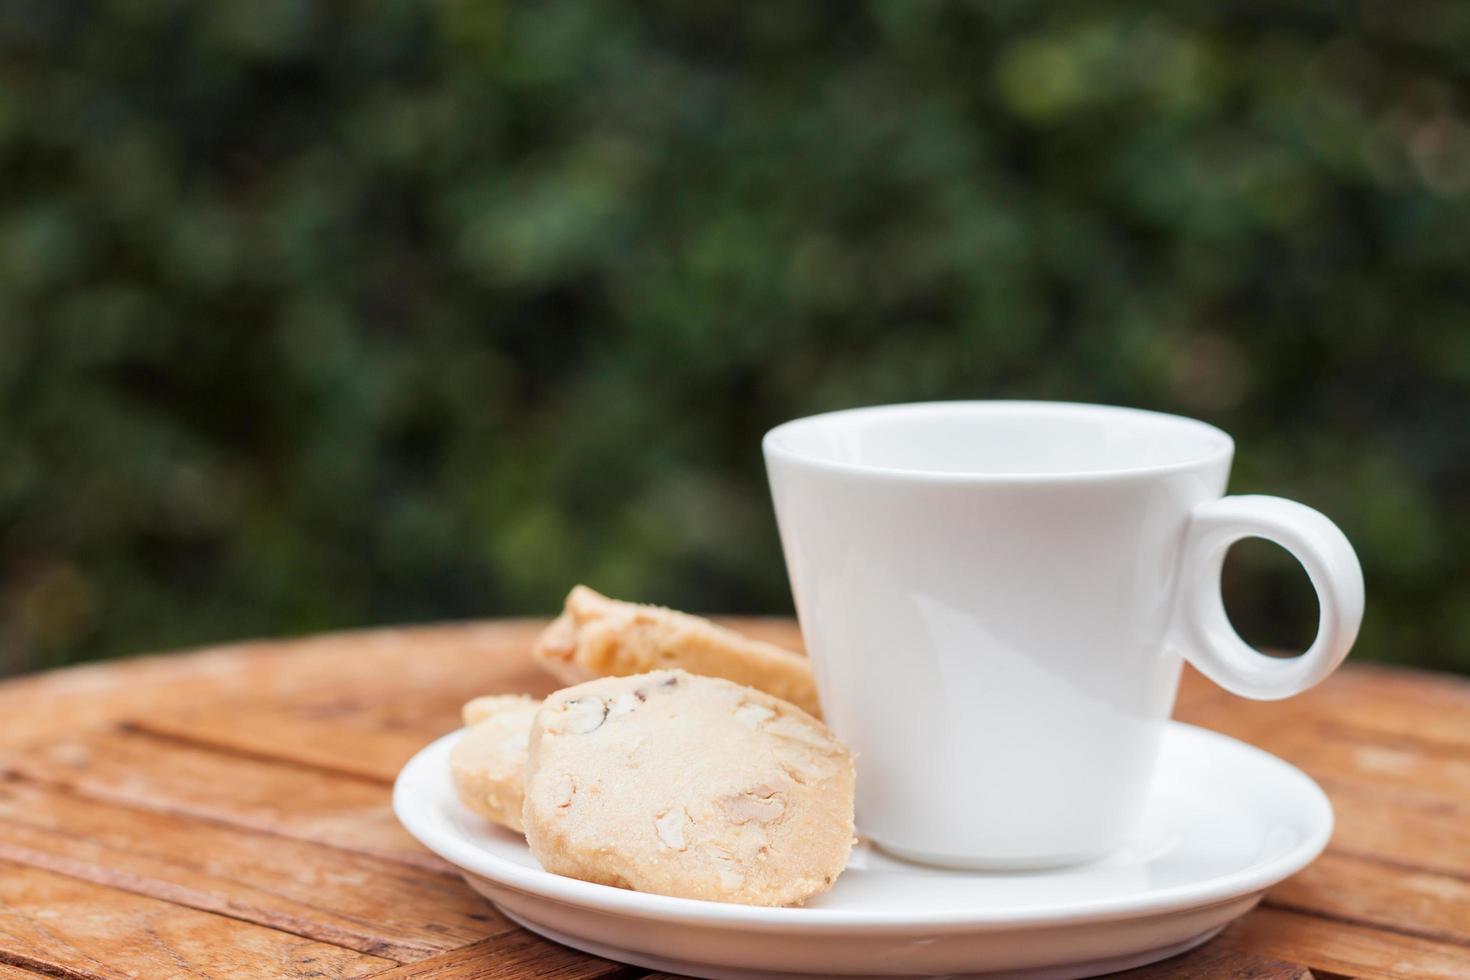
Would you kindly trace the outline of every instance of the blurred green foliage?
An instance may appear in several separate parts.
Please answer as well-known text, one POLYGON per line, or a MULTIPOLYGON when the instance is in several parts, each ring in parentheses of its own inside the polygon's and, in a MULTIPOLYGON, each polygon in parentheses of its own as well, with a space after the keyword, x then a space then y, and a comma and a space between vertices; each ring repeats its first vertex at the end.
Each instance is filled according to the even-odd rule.
MULTIPOLYGON (((1333 515, 1361 550, 1370 594, 1360 656, 1470 671, 1470 4, 1435 2, 1197 4, 980 2, 752 3, 219 0, 0 0, 0 672, 252 635, 454 617, 550 613, 572 582, 697 610, 790 610, 757 444, 765 428, 790 417, 853 404, 940 398, 1027 396, 1133 404, 1208 418, 1238 437, 1235 490, 1289 494, 1333 515)), ((1290 560, 1264 545, 1232 557, 1228 589, 1243 630, 1265 643, 1309 636, 1313 599, 1290 560)))

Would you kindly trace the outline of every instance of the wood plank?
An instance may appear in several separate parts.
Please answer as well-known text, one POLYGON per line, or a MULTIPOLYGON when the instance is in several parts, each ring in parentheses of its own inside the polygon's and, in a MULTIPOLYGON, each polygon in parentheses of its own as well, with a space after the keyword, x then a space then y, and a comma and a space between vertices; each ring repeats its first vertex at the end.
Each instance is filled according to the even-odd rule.
POLYGON ((1409 747, 1383 745, 1342 738, 1340 733, 1328 729, 1299 727, 1285 730, 1262 739, 1262 747, 1295 764, 1314 777, 1399 802, 1404 806, 1444 812, 1460 812, 1470 817, 1470 757, 1432 755, 1409 747))
POLYGON ((1312 972, 1302 965, 1260 956, 1212 942, 1185 953, 1147 966, 1108 975, 1111 980, 1222 980, 1314 980, 1312 972))
POLYGON ((206 704, 263 697, 284 703, 307 697, 329 695, 375 703, 401 701, 411 703, 427 692, 460 689, 473 692, 493 684, 507 673, 524 672, 530 643, 544 625, 542 620, 473 623, 340 633, 298 639, 240 643, 181 654, 170 654, 73 667, 10 681, 0 686, 0 747, 92 730, 182 704, 206 704))
POLYGON ((1393 930, 1397 933, 1466 946, 1465 955, 1470 958, 1470 881, 1439 874, 1387 866, 1381 862, 1329 852, 1298 874, 1270 890, 1265 900, 1270 907, 1291 909, 1393 930))
POLYGON ((1431 810, 1411 808, 1377 795, 1370 789, 1339 786, 1329 781, 1322 782, 1333 804, 1337 821, 1329 852, 1373 858, 1409 869, 1434 871, 1470 880, 1470 820, 1454 808, 1431 810))
MULTIPOLYGON (((1252 733, 1301 726, 1339 729, 1344 738, 1388 744, 1403 742, 1430 752, 1470 754, 1470 681, 1459 677, 1377 665, 1355 664, 1343 668, 1322 684, 1294 698, 1276 702, 1251 702, 1206 685, 1186 697, 1188 684, 1182 685, 1176 718, 1250 739, 1252 733)), ((1186 671, 1186 681, 1199 675, 1186 671)))
MULTIPOLYGON (((311 691, 283 699, 277 692, 251 700, 235 699, 178 708, 167 708, 127 719, 138 730, 244 754, 288 760, 304 765, 390 782, 405 762, 426 743, 460 726, 460 707, 474 695, 498 693, 528 693, 542 698, 563 685, 529 660, 525 650, 517 649, 486 670, 470 664, 448 684, 424 684, 409 698, 393 684, 391 694, 371 688, 359 688, 355 696, 334 689, 327 697, 311 691)), ((800 648, 800 636, 793 624, 783 619, 735 619, 725 623, 762 638, 800 648)), ((515 638, 528 644, 537 631, 528 630, 515 638)), ((479 644, 472 649, 477 660, 485 650, 479 644)))
POLYGON ((1470 951, 1462 946, 1400 935, 1393 932, 1282 909, 1259 908, 1227 928, 1213 943, 1263 956, 1302 964, 1315 971, 1322 970, 1354 977, 1403 978, 1407 980, 1463 980, 1470 968, 1470 951))
POLYGON ((1322 786, 1332 802, 1338 820, 1331 847, 1359 855, 1373 855, 1404 866, 1455 875, 1470 875, 1470 798, 1464 784, 1470 772, 1470 761, 1406 746, 1384 747, 1344 737, 1342 732, 1311 727, 1311 723, 1262 728, 1255 722, 1227 721, 1223 724, 1208 724, 1267 750, 1302 768, 1322 786))
POLYGON ((1379 734, 1292 713, 1283 703, 1253 704, 1244 710, 1225 702, 1209 705, 1197 704, 1184 714, 1189 721, 1248 742, 1291 762, 1319 781, 1392 801, 1406 808, 1437 812, 1460 812, 1470 816, 1470 754, 1407 740, 1384 742, 1379 734))
POLYGON ((93 978, 162 978, 209 975, 244 978, 363 977, 392 966, 393 962, 243 922, 91 884, 33 868, 0 862, 0 948, 10 963, 46 973, 93 978))
POLYGON ((218 824, 114 806, 36 786, 0 782, 0 858, 245 921, 401 962, 417 960, 516 928, 460 881, 443 875, 337 849, 235 829, 218 824))
POLYGON ((23 969, 3 962, 4 952, 0 949, 0 980, 43 980, 45 974, 38 973, 23 969))
MULTIPOLYGON (((435 697, 457 705, 479 693, 499 689, 508 675, 537 676, 528 661, 529 647, 548 619, 472 622, 336 633, 298 638, 256 641, 72 667, 8 681, 0 687, 0 746, 76 734, 183 705, 264 699, 279 704, 330 697, 367 704, 422 704, 435 697)), ((719 617, 717 621, 763 639, 800 649, 800 634, 793 622, 781 618, 719 617)))
POLYGON ((378 783, 254 759, 225 755, 129 731, 88 735, 0 756, 0 769, 23 779, 59 787, 86 797, 150 811, 207 820, 364 853, 448 874, 452 868, 420 846, 397 822, 390 809, 390 788, 378 783))
POLYGON ((500 693, 525 693, 543 697, 560 686, 558 682, 530 664, 476 689, 455 688, 397 702, 377 703, 335 697, 289 703, 260 701, 223 703, 160 712, 129 722, 128 727, 142 732, 237 754, 278 760, 390 784, 408 759, 432 740, 461 726, 461 706, 474 695, 500 693))
POLYGON ((235 754, 285 761, 302 766, 389 784, 408 759, 431 740, 458 725, 450 725, 441 730, 412 727, 388 727, 360 714, 323 720, 312 712, 310 705, 290 706, 263 704, 222 704, 203 709, 157 714, 128 727, 136 730, 190 744, 225 750, 235 754))
MULTIPOLYGON (((273 925, 285 939, 384 952, 410 965, 373 961, 388 976, 522 976, 534 971, 574 977, 637 973, 512 930, 479 942, 477 932, 506 926, 398 828, 388 809, 386 785, 404 759, 432 736, 456 726, 460 703, 486 691, 547 691, 556 685, 527 661, 526 652, 542 621, 454 625, 244 644, 182 656, 100 665, 0 685, 0 746, 55 739, 4 755, 3 767, 31 783, 10 787, 27 801, 6 814, 0 786, 0 856, 18 857, 40 875, 63 870, 73 885, 138 902, 222 909, 238 929, 273 925), (108 732, 119 721, 137 730, 108 732), (88 824, 89 809, 106 824, 88 824)), ((1349 976, 1468 975, 1463 910, 1470 876, 1470 683, 1419 672, 1352 664, 1317 689, 1291 701, 1268 704, 1233 698, 1186 669, 1177 714, 1255 743, 1296 762, 1324 784, 1338 811, 1338 831, 1324 859, 1271 893, 1266 906, 1205 947, 1170 963, 1177 972, 1276 976, 1302 965, 1349 976)), ((798 640, 789 620, 736 621, 737 628, 790 647, 798 640)), ((8 921, 0 905, 0 962, 27 976, 27 966, 81 970, 6 957, 8 921)))
MULTIPOLYGON (((1363 728, 1382 727, 1386 730, 1418 738, 1470 747, 1470 677, 1408 668, 1363 663, 1350 665, 1321 687, 1330 698, 1322 698, 1323 716, 1332 713, 1363 728)), ((1317 702, 1307 699, 1307 704, 1316 709, 1317 702)), ((1302 697, 1310 699, 1315 691, 1302 697)))
POLYGON ((646 971, 583 953, 544 939, 526 930, 518 929, 505 937, 479 943, 413 964, 402 966, 379 975, 377 980, 519 980, 530 976, 542 980, 595 980, 608 977, 631 978, 644 976, 646 971))

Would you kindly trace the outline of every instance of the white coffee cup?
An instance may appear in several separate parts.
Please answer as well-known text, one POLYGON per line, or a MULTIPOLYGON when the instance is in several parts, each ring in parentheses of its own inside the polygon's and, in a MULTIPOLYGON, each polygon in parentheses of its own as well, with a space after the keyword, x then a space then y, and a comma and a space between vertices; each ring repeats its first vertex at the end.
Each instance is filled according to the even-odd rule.
POLYGON ((949 866, 1013 869, 1059 866, 1098 857, 1118 845, 1141 814, 1184 659, 1231 692, 1261 700, 1289 697, 1321 681, 1344 659, 1356 637, 1364 603, 1361 567, 1342 531, 1315 510, 1274 496, 1223 496, 1233 453, 1232 438, 1212 425, 1179 417, 1116 407, 1044 402, 951 402, 862 408, 799 419, 768 432, 763 447, 793 593, 828 723, 858 755, 858 827, 881 847, 901 857, 949 866), (1230 544, 1251 535, 1275 542, 1299 559, 1317 592, 1321 620, 1311 648, 1293 660, 1267 657, 1242 642, 1225 613, 1218 581, 1230 544))

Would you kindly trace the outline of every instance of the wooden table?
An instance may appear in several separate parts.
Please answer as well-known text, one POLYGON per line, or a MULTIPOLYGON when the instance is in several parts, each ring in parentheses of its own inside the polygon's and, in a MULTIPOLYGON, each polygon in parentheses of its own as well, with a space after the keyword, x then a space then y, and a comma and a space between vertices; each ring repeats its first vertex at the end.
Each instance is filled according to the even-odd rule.
MULTIPOLYGON (((497 691, 547 692, 555 685, 527 660, 527 644, 541 624, 521 621, 340 634, 296 641, 255 643, 71 669, 0 684, 0 978, 65 977, 641 977, 644 973, 549 943, 510 924, 397 825, 389 809, 390 783, 401 764, 428 740, 457 726, 458 705, 472 695, 497 691)), ((1134 977, 1470 976, 1470 683, 1460 678, 1354 664, 1309 695, 1275 705, 1238 700, 1188 674, 1181 693, 1178 717, 1232 734, 1287 758, 1314 776, 1333 798, 1339 824, 1330 850, 1307 870, 1273 890, 1258 909, 1195 952, 1127 975, 1134 977)), ((740 620, 731 625, 794 647, 798 635, 786 621, 740 620)))

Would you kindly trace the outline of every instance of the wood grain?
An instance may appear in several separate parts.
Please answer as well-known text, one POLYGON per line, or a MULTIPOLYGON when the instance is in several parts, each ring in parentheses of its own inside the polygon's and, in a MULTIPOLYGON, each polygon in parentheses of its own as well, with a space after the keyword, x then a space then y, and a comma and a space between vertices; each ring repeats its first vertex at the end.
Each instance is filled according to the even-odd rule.
POLYGON ((165 814, 195 818, 361 852, 444 873, 453 873, 449 866, 423 849, 397 822, 391 813, 389 788, 377 783, 254 759, 213 752, 141 734, 123 731, 66 739, 8 754, 0 762, 6 772, 94 799, 165 814))
POLYGON ((1261 907, 1229 927, 1213 943, 1303 965, 1311 969, 1364 978, 1381 977, 1408 980, 1463 980, 1470 972, 1470 950, 1460 945, 1436 942, 1293 911, 1261 907))
POLYGON ((1304 729, 1327 731, 1341 741, 1402 746, 1431 754, 1470 757, 1470 727, 1464 720, 1470 712, 1470 680, 1406 669, 1355 664, 1333 676, 1330 682, 1294 698, 1275 702, 1249 702, 1214 687, 1193 671, 1186 671, 1176 714, 1182 720, 1212 728, 1252 742, 1258 736, 1304 729), (1186 687, 1194 692, 1188 699, 1182 693, 1186 687))
POLYGON ((0 782, 0 857, 100 884, 255 923, 308 938, 403 962, 425 958, 515 928, 454 878, 366 855, 231 828, 220 824, 110 805, 37 786, 0 782))
MULTIPOLYGON (((290 761, 303 765, 390 783, 404 763, 427 742, 459 726, 462 703, 480 694, 527 693, 543 697, 562 685, 528 660, 528 650, 542 623, 497 631, 493 642, 478 630, 458 651, 461 660, 472 654, 487 661, 474 671, 422 670, 410 696, 400 690, 391 670, 382 675, 380 690, 369 682, 356 684, 353 695, 336 686, 326 698, 315 694, 300 679, 312 673, 299 669, 293 676, 295 696, 287 698, 274 691, 269 699, 219 701, 203 706, 168 707, 127 717, 132 728, 185 742, 228 750, 240 754, 290 761)), ((748 634, 800 650, 800 634, 787 619, 724 620, 748 634)), ((453 641, 445 641, 454 655, 453 641)))
MULTIPOLYGON (((258 697, 283 706, 330 696, 339 703, 360 705, 367 711, 386 706, 416 706, 437 711, 439 717, 451 720, 460 703, 478 693, 505 688, 508 681, 544 686, 546 679, 528 660, 529 649, 546 620, 498 620, 336 633, 307 637, 243 642, 182 653, 155 655, 67 668, 8 681, 0 687, 0 746, 108 727, 123 719, 139 720, 186 705, 224 704, 258 697)), ((717 622, 793 649, 802 650, 799 632, 792 621, 765 617, 717 617, 717 622)))
MULTIPOLYGON (((461 702, 480 693, 551 690, 555 686, 527 658, 540 621, 455 624, 238 644, 186 654, 96 665, 0 683, 0 977, 341 976, 498 978, 645 976, 645 972, 565 949, 513 927, 398 827, 389 810, 389 784, 404 760, 430 739, 457 726, 461 702)), ((1230 696, 1186 667, 1176 717, 1250 741, 1298 765, 1321 782, 1337 809, 1337 830, 1326 855, 1272 891, 1259 908, 1197 951, 1122 975, 1137 980, 1167 977, 1470 977, 1470 681, 1395 668, 1351 665, 1312 692, 1281 703, 1252 702, 1230 696)), ((799 634, 787 619, 726 621, 768 641, 799 649, 799 634)))
POLYGON ((1378 743, 1344 736, 1339 732, 1323 727, 1307 728, 1289 728, 1262 741, 1262 747, 1291 761, 1312 776, 1353 791, 1392 800, 1407 809, 1433 813, 1459 813, 1470 819, 1470 757, 1426 752, 1414 746, 1378 743))
MULTIPOLYGON (((39 980, 46 975, 23 969, 18 966, 13 966, 0 959, 0 980, 39 980)), ((0 956, 5 956, 4 952, 0 950, 0 956)))
POLYGON ((329 692, 342 701, 377 704, 398 702, 409 704, 445 691, 490 688, 508 675, 529 673, 525 653, 544 622, 506 621, 342 633, 288 640, 258 641, 205 649, 184 655, 143 657, 54 671, 11 681, 0 687, 0 744, 11 744, 109 727, 122 719, 137 719, 182 705, 228 703, 248 694, 265 696, 284 705, 329 692))
POLYGON ((1470 727, 1463 721, 1470 710, 1470 679, 1403 668, 1391 669, 1370 665, 1355 665, 1337 684, 1308 693, 1304 704, 1325 723, 1342 725, 1382 743, 1408 741, 1429 750, 1457 751, 1470 756, 1470 727))
POLYGON ((32 868, 0 861, 0 947, 11 964, 67 977, 112 978, 215 976, 276 978, 311 977, 343 978, 368 976, 391 966, 392 962, 248 923, 110 889, 32 868))
POLYGON ((1217 943, 1207 943, 1202 947, 1151 965, 1110 975, 1113 980, 1235 980, 1314 980, 1312 972, 1306 966, 1282 960, 1273 959, 1237 949, 1232 949, 1217 943))
POLYGON ((1388 874, 1380 861, 1328 852, 1302 872, 1272 890, 1266 904, 1386 929, 1402 935, 1464 945, 1470 953, 1470 881, 1438 873, 1394 868, 1388 874))
POLYGON ((1368 789, 1342 787, 1323 777, 1320 781, 1332 801, 1337 820, 1331 846, 1334 851, 1373 858, 1388 867, 1409 870, 1432 870, 1470 880, 1470 821, 1465 818, 1460 807, 1447 807, 1437 810, 1411 809, 1391 799, 1384 799, 1368 789))
POLYGON ((379 980, 518 980, 532 976, 540 980, 595 980, 599 978, 645 976, 645 971, 588 955, 548 941, 523 929, 502 939, 482 942, 421 962, 401 967, 379 975, 379 980))
POLYGON ((129 728, 186 744, 223 750, 238 755, 292 763, 304 767, 389 784, 409 758, 431 740, 460 726, 456 716, 441 724, 423 721, 388 723, 359 712, 349 717, 330 713, 324 718, 315 705, 287 706, 257 703, 165 712, 132 722, 129 728))

